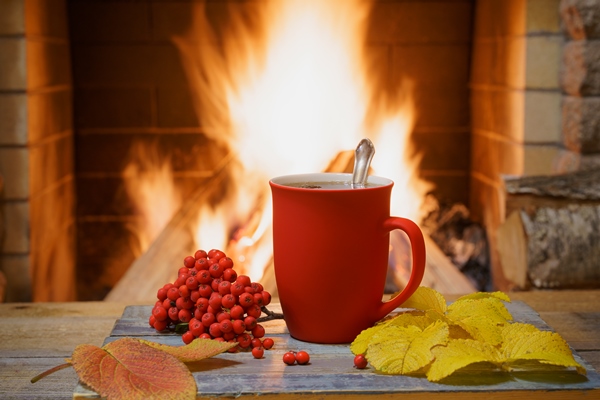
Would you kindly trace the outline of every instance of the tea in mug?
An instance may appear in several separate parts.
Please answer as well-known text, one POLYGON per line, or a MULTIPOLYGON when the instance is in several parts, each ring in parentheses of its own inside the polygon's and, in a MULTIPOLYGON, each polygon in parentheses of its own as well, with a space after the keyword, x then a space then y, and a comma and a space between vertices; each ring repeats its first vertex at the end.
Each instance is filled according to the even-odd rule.
MULTIPOLYGON (((312 182, 295 182, 284 185, 286 186, 300 188, 310 189, 333 190, 343 190, 352 189, 352 185, 350 181, 314 181, 312 182)), ((380 184, 368 182, 364 185, 365 188, 383 186, 380 184)))

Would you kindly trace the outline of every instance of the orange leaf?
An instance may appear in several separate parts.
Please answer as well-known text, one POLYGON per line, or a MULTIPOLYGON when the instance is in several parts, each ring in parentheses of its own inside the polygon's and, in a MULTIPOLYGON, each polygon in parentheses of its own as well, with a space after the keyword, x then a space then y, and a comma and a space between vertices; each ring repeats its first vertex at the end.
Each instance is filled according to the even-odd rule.
POLYGON ((139 339, 140 342, 152 347, 166 352, 174 356, 183 362, 192 362, 201 360, 224 352, 239 344, 236 342, 221 342, 216 340, 204 339, 197 339, 184 346, 174 346, 166 345, 149 341, 143 339, 139 339))
POLYGON ((151 347, 135 339, 129 338, 123 338, 107 344, 102 348, 86 344, 77 346, 72 356, 72 364, 80 379, 103 397, 110 399, 196 399, 196 382, 186 365, 172 355, 165 352, 151 347))

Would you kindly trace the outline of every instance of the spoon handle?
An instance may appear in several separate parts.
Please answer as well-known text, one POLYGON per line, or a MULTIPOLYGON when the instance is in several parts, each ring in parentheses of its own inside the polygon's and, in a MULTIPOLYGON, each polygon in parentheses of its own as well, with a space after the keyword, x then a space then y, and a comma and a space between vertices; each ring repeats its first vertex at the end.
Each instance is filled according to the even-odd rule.
POLYGON ((355 157, 352 181, 352 188, 364 188, 367 180, 370 164, 375 152, 374 144, 367 138, 360 141, 355 151, 355 157))

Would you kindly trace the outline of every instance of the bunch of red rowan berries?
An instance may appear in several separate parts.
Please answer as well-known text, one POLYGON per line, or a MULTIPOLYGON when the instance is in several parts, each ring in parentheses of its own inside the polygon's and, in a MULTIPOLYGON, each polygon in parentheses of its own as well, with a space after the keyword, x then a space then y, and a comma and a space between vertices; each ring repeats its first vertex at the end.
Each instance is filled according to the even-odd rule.
MULTIPOLYGON (((254 348, 268 349, 273 346, 273 339, 262 339, 265 335, 265 329, 259 322, 262 313, 271 300, 271 295, 259 282, 254 282, 246 275, 237 275, 233 261, 222 250, 213 249, 207 252, 203 250, 196 251, 194 255, 185 257, 177 278, 173 283, 167 283, 157 291, 157 299, 149 319, 149 325, 158 331, 178 331, 183 327, 182 341, 187 344, 198 338, 204 338, 239 343, 231 351, 254 348)), ((252 353, 257 358, 263 357, 259 349, 252 353)))

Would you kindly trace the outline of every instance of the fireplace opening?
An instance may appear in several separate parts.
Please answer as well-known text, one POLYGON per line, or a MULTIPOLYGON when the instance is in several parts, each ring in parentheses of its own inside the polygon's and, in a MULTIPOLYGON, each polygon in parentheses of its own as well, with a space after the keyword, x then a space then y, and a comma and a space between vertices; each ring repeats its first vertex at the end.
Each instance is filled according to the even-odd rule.
MULTIPOLYGON (((563 53, 582 54, 595 43, 592 30, 569 31, 568 26, 580 26, 588 10, 576 1, 425 0, 225 1, 60 1, 51 8, 40 1, 24 0, 2 5, 16 21, 1 24, 0 43, 21 61, 0 73, 0 109, 9 116, 0 123, 0 172, 5 181, 2 203, 6 236, 3 242, 1 268, 8 281, 6 300, 145 300, 176 271, 180 260, 197 246, 225 248, 251 277, 274 285, 270 267, 269 193, 261 189, 270 177, 290 172, 349 171, 352 166, 352 151, 362 136, 370 136, 377 146, 372 171, 396 180, 393 210, 418 221, 428 236, 432 276, 424 283, 446 292, 579 285, 575 282, 557 283, 554 276, 531 273, 521 259, 506 261, 506 243, 529 222, 521 216, 518 223, 504 224, 513 213, 542 206, 530 199, 523 206, 522 193, 512 187, 529 188, 520 178, 595 169, 594 134, 580 135, 586 126, 581 117, 592 106, 593 88, 561 77, 577 66, 564 62, 563 53), (416 192, 410 205, 401 204, 416 192)), ((401 287, 407 257, 391 252, 389 291, 401 287)), ((392 234, 392 248, 402 248, 404 237, 392 234)), ((532 242, 526 234, 520 247, 532 242)))

